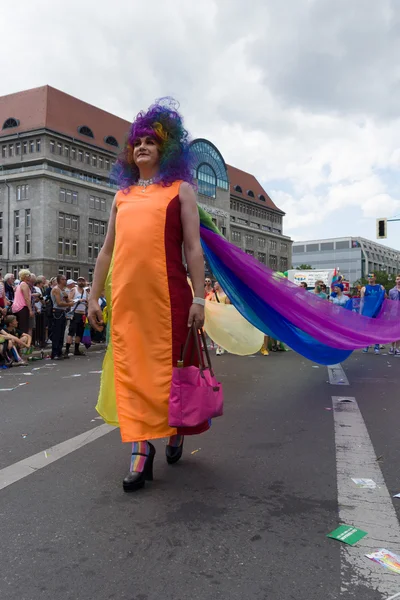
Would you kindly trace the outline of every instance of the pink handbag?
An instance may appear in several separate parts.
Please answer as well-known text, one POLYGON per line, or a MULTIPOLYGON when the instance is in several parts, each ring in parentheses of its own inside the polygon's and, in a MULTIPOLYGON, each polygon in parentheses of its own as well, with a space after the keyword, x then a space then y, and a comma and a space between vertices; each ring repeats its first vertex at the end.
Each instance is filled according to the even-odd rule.
POLYGON ((222 384, 217 381, 213 372, 204 332, 200 332, 207 359, 207 367, 204 363, 204 358, 199 346, 199 333, 194 326, 189 332, 185 347, 177 366, 173 368, 173 372, 169 402, 169 426, 178 428, 185 427, 196 427, 210 419, 218 417, 223 415, 223 393, 222 384), (183 366, 190 341, 193 336, 201 367, 191 366, 187 367, 183 366))

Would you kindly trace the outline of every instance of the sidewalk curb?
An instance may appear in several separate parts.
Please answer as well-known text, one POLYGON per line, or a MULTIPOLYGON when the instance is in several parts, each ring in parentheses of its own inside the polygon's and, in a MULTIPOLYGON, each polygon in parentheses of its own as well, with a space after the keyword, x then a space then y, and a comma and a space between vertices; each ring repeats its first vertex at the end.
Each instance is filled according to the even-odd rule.
MULTIPOLYGON (((43 352, 45 356, 46 358, 46 356, 51 354, 51 346, 49 345, 42 349, 35 348, 32 353, 28 356, 24 355, 21 356, 25 359, 29 359, 29 357, 41 357, 41 353, 43 352)), ((106 343, 98 343, 85 350, 89 356, 94 351, 91 349, 95 348, 98 350, 105 350, 107 346, 106 343)))

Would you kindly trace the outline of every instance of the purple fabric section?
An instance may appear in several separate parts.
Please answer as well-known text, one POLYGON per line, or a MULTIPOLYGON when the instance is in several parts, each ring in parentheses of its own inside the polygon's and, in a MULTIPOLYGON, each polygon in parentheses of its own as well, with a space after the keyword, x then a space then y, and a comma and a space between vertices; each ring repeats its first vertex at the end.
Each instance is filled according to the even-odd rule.
POLYGON ((220 236, 215 234, 205 227, 201 227, 201 236, 207 245, 233 273, 267 304, 301 330, 322 343, 334 348, 352 350, 374 344, 377 340, 381 343, 389 343, 400 338, 400 302, 385 301, 378 318, 371 318, 346 310, 312 294, 279 276, 273 271, 220 236))

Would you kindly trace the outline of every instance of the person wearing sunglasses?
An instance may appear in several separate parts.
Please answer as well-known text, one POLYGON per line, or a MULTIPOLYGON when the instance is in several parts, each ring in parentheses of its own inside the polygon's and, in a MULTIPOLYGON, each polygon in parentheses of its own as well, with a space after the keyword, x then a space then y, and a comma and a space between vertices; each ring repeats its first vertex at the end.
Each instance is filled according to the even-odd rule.
POLYGON ((204 295, 205 299, 209 299, 210 297, 213 293, 213 289, 212 282, 210 278, 206 278, 205 280, 204 289, 204 295))

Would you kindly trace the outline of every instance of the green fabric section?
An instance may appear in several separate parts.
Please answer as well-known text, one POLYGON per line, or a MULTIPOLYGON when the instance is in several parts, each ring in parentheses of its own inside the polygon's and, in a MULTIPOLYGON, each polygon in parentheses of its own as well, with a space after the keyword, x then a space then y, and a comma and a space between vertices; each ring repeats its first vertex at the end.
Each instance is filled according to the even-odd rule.
POLYGON ((213 223, 211 215, 209 214, 203 209, 198 205, 198 208, 200 220, 201 225, 202 225, 213 231, 215 233, 221 236, 222 236, 222 234, 214 223, 213 223))

